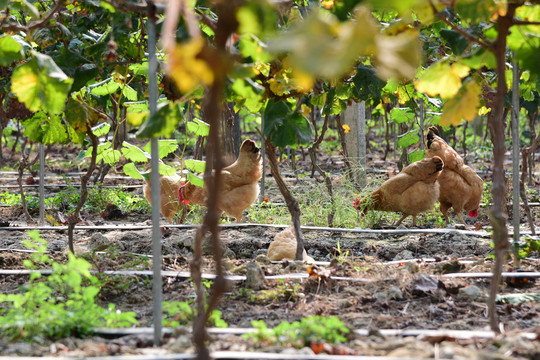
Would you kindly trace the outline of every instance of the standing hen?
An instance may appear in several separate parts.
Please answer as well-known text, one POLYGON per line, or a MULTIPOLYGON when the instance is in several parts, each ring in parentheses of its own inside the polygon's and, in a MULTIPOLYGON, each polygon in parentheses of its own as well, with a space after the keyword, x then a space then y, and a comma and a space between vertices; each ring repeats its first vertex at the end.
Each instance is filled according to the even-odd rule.
MULTIPOLYGON (((259 193, 259 181, 262 175, 262 170, 260 150, 256 145, 254 141, 247 139, 242 143, 237 161, 221 170, 218 209, 233 217, 239 222, 242 220, 242 212, 254 203, 259 193)), ((188 181, 178 189, 178 195, 180 202, 185 201, 196 204, 206 206, 206 202, 208 195, 206 184, 202 187, 194 185, 188 181)))
POLYGON ((426 156, 431 157, 441 157, 445 163, 445 166, 437 181, 440 185, 440 193, 439 198, 440 206, 440 210, 446 222, 449 222, 448 211, 452 206, 461 223, 465 224, 461 214, 464 211, 469 211, 469 216, 473 217, 477 217, 483 189, 483 182, 473 169, 464 164, 463 160, 456 151, 445 142, 439 135, 436 127, 429 127, 427 135, 427 145, 426 156))
MULTIPOLYGON (((178 199, 177 195, 178 189, 182 182, 180 175, 166 176, 160 175, 160 210, 162 215, 172 223, 174 217, 182 208, 181 203, 178 199)), ((148 173, 143 175, 145 182, 143 188, 143 192, 146 199, 151 205, 151 190, 150 173, 148 173)))
POLYGON ((379 188, 372 193, 361 200, 357 198, 353 205, 357 210, 361 210, 365 213, 369 210, 374 210, 398 212, 403 214, 396 224, 397 227, 409 215, 413 215, 413 226, 416 226, 416 218, 417 214, 431 209, 439 196, 439 186, 437 179, 444 165, 443 160, 436 156, 432 158, 421 160, 410 165, 405 168, 397 175, 383 183, 379 188))

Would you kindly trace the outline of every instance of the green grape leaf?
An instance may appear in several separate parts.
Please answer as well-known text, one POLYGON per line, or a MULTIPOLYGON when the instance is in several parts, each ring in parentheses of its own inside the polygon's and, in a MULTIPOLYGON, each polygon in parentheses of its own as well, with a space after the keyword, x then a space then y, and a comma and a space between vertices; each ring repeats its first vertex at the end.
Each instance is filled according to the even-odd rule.
POLYGON ((168 176, 172 176, 176 174, 176 169, 173 167, 160 162, 158 168, 159 168, 159 172, 161 175, 168 176))
POLYGON ((197 136, 208 136, 210 127, 209 124, 203 121, 196 118, 193 119, 193 120, 187 123, 187 128, 189 132, 193 133, 197 136))
POLYGON ((47 112, 56 114, 60 113, 64 110, 65 102, 73 80, 67 77, 49 56, 33 52, 33 56, 31 60, 17 67, 13 72, 11 80, 11 90, 18 98, 29 110, 34 111, 42 110, 47 112))
POLYGON ((148 75, 148 62, 142 62, 144 63, 132 64, 129 67, 129 69, 134 73, 132 74, 136 76, 139 75, 148 75))
POLYGON ((24 55, 22 45, 10 36, 6 35, 1 37, 0 38, 0 65, 7 66, 16 61, 23 59, 24 55))
POLYGON ((398 136, 397 145, 402 148, 407 148, 407 147, 418 143, 420 139, 417 130, 412 130, 405 133, 403 134, 398 136))
POLYGON ((97 76, 99 72, 99 68, 94 64, 88 63, 90 64, 84 64, 79 67, 77 67, 74 73, 74 80, 71 91, 77 91, 86 85, 89 81, 93 79, 97 76))
MULTIPOLYGON (((111 148, 112 144, 110 142, 106 142, 98 145, 97 152, 97 161, 100 161, 102 158, 101 154, 105 151, 111 148)), ((87 157, 91 157, 92 155, 93 146, 90 146, 86 151, 85 156, 87 157)))
POLYGON ((122 86, 112 78, 109 79, 105 80, 97 84, 95 84, 89 87, 90 91, 91 94, 99 96, 103 96, 113 94, 122 86))
POLYGON ((148 161, 151 157, 149 153, 141 149, 137 146, 131 144, 126 141, 123 141, 121 151, 124 156, 129 160, 135 162, 148 162, 148 161))
POLYGON ((285 102, 281 101, 276 102, 271 98, 267 103, 264 112, 264 120, 263 135, 266 137, 270 135, 274 130, 283 124, 283 120, 287 115, 291 111, 289 107, 285 102))
POLYGON ((496 69, 496 60, 494 54, 490 51, 480 48, 479 50, 471 54, 466 56, 460 60, 462 64, 469 67, 473 69, 479 69, 483 67, 487 67, 489 69, 496 69))
POLYGON ((171 137, 178 124, 182 118, 182 114, 179 105, 175 103, 163 103, 158 105, 158 109, 156 113, 150 116, 146 122, 140 127, 137 133, 137 137, 145 138, 158 137, 162 136, 167 138, 171 137))
POLYGON ((322 92, 322 93, 315 95, 312 96, 311 100, 311 104, 315 106, 317 106, 321 108, 323 107, 326 101, 327 92, 322 92))
MULTIPOLYGON (((178 144, 176 140, 158 140, 158 157, 161 159, 173 152, 178 148, 178 144)), ((151 152, 151 142, 149 142, 143 147, 143 151, 147 152, 149 155, 151 152)))
POLYGON ((468 39, 459 33, 453 30, 443 29, 440 32, 441 37, 446 40, 452 51, 455 55, 461 55, 468 45, 468 39))
POLYGON ((204 187, 204 180, 192 173, 188 173, 187 176, 187 180, 195 186, 204 187))
POLYGON ((496 6, 492 0, 463 0, 456 2, 456 9, 462 21, 469 22, 473 24, 477 24, 481 22, 488 23, 491 14, 496 6))
POLYGON ((100 4, 100 6, 109 12, 113 13, 117 12, 116 11, 115 7, 110 4, 109 3, 105 1, 101 1, 100 4))
POLYGON ((383 79, 387 80, 391 78, 395 78, 399 80, 410 80, 415 76, 416 70, 420 65, 422 57, 420 41, 418 39, 418 33, 414 31, 408 31, 392 36, 381 35, 376 37, 376 54, 374 63, 378 76, 383 79))
POLYGON ((91 107, 85 106, 78 101, 74 98, 68 98, 68 100, 64 114, 68 123, 73 129, 75 131, 79 133, 84 133, 88 131, 88 122, 92 126, 96 124, 100 121, 100 115, 95 109, 91 107))
POLYGON ((355 98, 366 101, 372 99, 374 103, 378 103, 380 101, 381 93, 382 89, 385 87, 386 83, 377 76, 374 68, 363 64, 359 64, 357 68, 357 72, 353 78, 353 82, 354 86, 352 92, 355 98))
POLYGON ((415 149, 414 150, 408 153, 409 164, 423 159, 425 155, 425 150, 415 149))
POLYGON ((111 127, 108 123, 102 123, 92 127, 92 131, 94 135, 98 137, 106 135, 109 131, 110 131, 111 127))
POLYGON ((102 160, 106 163, 112 165, 113 165, 118 162, 121 156, 121 152, 117 150, 113 149, 105 149, 101 154, 102 160))
POLYGON ((251 83, 247 82, 242 79, 237 79, 232 86, 232 90, 242 98, 245 100, 244 104, 249 111, 253 113, 257 113, 261 108, 263 104, 262 100, 263 96, 262 92, 254 87, 251 83))
POLYGON ((69 140, 66 128, 59 116, 49 116, 41 111, 36 113, 35 113, 33 117, 24 121, 25 130, 24 135, 28 137, 31 141, 48 145, 56 143, 63 143, 69 140))
POLYGON ((123 166, 123 171, 126 175, 131 177, 135 179, 139 179, 143 180, 144 179, 141 173, 133 162, 129 162, 123 166))
POLYGON ((206 163, 205 161, 195 160, 189 159, 184 161, 184 163, 186 167, 190 170, 195 173, 203 173, 205 169, 206 163))
POLYGON ((136 101, 137 99, 137 91, 134 90, 134 89, 127 85, 125 85, 122 91, 123 96, 127 99, 131 101, 136 101))
POLYGON ((414 114, 410 108, 393 108, 390 113, 390 115, 391 119, 395 121, 397 123, 403 123, 414 120, 414 114))

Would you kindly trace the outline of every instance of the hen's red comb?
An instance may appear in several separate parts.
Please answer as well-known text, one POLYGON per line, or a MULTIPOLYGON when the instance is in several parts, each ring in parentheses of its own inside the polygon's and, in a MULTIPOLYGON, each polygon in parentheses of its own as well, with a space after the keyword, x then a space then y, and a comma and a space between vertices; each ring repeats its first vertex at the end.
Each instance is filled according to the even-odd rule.
POLYGON ((468 215, 471 217, 477 217, 478 215, 478 209, 473 210, 469 211, 468 215))

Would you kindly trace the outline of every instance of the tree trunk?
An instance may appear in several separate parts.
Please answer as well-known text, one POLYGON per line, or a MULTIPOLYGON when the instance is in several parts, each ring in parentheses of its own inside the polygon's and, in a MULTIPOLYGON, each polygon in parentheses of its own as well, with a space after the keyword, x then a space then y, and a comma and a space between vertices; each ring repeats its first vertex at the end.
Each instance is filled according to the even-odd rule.
POLYGON ((88 195, 87 184, 90 178, 96 167, 96 163, 98 143, 98 139, 92 131, 91 126, 88 124, 89 129, 88 134, 92 142, 92 152, 89 166, 87 172, 81 178, 81 183, 80 198, 76 208, 73 214, 69 217, 68 226, 68 242, 69 250, 74 254, 73 236, 74 230, 75 225, 79 222, 80 211, 86 201, 88 195))
POLYGON ((498 35, 494 45, 494 54, 496 58, 497 86, 492 114, 488 119, 488 124, 493 144, 493 186, 492 191, 493 205, 489 212, 493 229, 493 239, 495 246, 495 262, 493 268, 493 275, 489 294, 488 313, 490 326, 493 332, 500 332, 496 310, 496 298, 502 270, 509 248, 508 231, 506 227, 505 200, 505 176, 504 169, 505 139, 504 126, 505 128, 504 106, 507 90, 505 74, 506 58, 506 42, 517 4, 508 3, 508 8, 506 14, 498 18, 498 35))
POLYGON ((265 147, 272 173, 280 191, 284 198, 291 216, 294 227, 296 240, 297 240, 297 246, 295 260, 302 260, 304 247, 303 244, 303 237, 301 229, 300 217, 301 213, 297 199, 292 196, 280 173, 275 152, 275 147, 268 137, 265 141, 265 147))

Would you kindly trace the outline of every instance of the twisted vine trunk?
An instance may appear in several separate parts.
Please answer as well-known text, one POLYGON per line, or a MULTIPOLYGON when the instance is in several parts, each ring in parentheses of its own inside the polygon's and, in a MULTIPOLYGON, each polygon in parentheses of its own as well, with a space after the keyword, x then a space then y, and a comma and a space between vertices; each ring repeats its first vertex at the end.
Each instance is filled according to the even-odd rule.
POLYGON ((297 247, 295 256, 295 260, 303 260, 303 255, 304 245, 303 236, 301 230, 301 226, 300 217, 301 213, 297 199, 293 197, 283 179, 279 169, 275 149, 275 147, 268 137, 265 141, 265 149, 267 153, 269 162, 273 176, 277 184, 279 189, 285 200, 289 211, 290 212, 297 242, 297 247))
POLYGON ((493 186, 492 191, 493 205, 489 212, 493 229, 493 239, 495 246, 495 262, 493 268, 493 275, 489 294, 488 309, 488 316, 491 329, 495 332, 500 332, 495 302, 504 262, 510 246, 506 224, 507 218, 505 211, 505 177, 503 164, 505 151, 505 116, 504 106, 507 89, 505 74, 506 66, 506 58, 507 38, 510 28, 513 24, 513 19, 517 5, 509 2, 506 14, 498 18, 498 36, 493 46, 496 59, 497 87, 492 115, 487 119, 493 145, 493 186))
POLYGON ((89 166, 87 172, 81 178, 81 185, 80 198, 76 208, 73 214, 69 217, 68 228, 68 242, 69 250, 75 255, 74 249, 73 240, 74 229, 75 225, 79 222, 80 218, 80 211, 86 201, 88 194, 87 184, 92 174, 96 168, 96 163, 98 143, 98 139, 96 135, 92 132, 90 124, 87 125, 89 129, 88 134, 91 140, 92 144, 92 152, 89 166))

